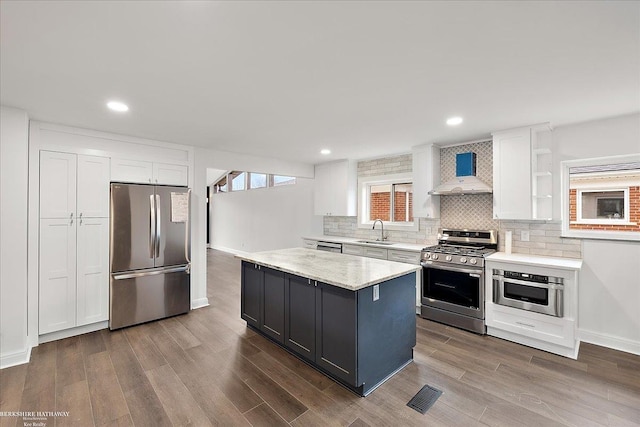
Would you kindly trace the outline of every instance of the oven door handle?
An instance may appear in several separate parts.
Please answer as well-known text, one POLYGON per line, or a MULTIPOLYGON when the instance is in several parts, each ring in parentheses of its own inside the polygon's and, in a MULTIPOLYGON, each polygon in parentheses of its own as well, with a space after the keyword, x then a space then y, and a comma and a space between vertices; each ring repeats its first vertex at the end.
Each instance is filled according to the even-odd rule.
POLYGON ((428 268, 432 268, 441 270, 452 271, 469 274, 470 276, 480 278, 483 270, 461 268, 449 265, 443 266, 437 265, 430 261, 425 262, 421 262, 421 266, 428 268))

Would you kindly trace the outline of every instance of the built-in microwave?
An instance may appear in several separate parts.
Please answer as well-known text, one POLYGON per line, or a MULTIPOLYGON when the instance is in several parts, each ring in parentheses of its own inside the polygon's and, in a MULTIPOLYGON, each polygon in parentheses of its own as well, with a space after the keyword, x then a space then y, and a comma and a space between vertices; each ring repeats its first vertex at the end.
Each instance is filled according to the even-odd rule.
POLYGON ((558 317, 563 317, 563 295, 564 287, 563 278, 503 270, 493 269, 493 303, 558 317))

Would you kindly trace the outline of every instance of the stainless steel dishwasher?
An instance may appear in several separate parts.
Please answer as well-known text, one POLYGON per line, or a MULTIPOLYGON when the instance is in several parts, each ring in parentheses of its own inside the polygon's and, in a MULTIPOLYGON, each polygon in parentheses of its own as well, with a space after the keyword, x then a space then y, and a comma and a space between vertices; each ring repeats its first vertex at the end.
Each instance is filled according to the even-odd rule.
POLYGON ((322 241, 318 241, 317 244, 317 250, 327 251, 332 252, 338 253, 342 253, 342 244, 340 243, 326 242, 322 241))

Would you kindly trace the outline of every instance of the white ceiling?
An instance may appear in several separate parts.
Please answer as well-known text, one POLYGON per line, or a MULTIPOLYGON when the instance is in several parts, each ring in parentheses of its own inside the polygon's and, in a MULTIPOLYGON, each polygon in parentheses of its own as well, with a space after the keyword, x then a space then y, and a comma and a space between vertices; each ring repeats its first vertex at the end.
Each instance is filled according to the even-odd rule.
POLYGON ((490 131, 547 121, 557 125, 640 111, 640 1, 541 2, 290 2, 53 1, 1 1, 0 95, 2 104, 27 110, 33 119, 160 140, 314 163, 337 158, 364 158, 408 151, 411 146, 432 142, 447 144, 489 136, 490 131), (123 115, 106 110, 106 100, 119 99, 129 104, 131 111, 123 115), (445 125, 445 119, 453 115, 464 116, 464 123, 455 129, 445 125), (334 152, 328 157, 318 154, 325 146, 334 152))

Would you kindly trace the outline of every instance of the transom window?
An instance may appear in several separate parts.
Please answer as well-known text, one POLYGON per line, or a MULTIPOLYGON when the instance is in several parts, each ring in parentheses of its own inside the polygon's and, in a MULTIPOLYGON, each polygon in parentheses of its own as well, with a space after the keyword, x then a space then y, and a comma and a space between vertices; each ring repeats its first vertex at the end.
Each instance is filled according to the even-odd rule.
POLYGON ((241 171, 230 171, 219 179, 214 185, 214 191, 217 193, 233 191, 239 191, 248 190, 271 187, 276 187, 296 184, 296 177, 261 173, 241 171))

